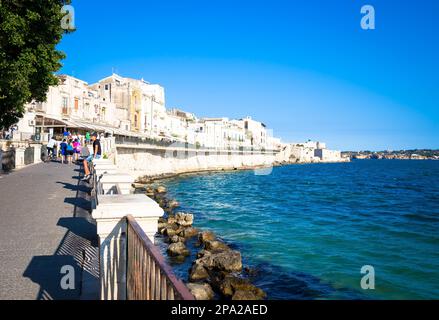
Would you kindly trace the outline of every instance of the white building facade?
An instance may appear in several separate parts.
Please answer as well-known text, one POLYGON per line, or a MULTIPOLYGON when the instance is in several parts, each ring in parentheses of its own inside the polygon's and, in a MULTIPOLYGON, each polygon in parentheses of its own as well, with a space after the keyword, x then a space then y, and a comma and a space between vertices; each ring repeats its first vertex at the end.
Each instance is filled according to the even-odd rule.
POLYGON ((165 91, 163 87, 157 84, 152 84, 140 79, 128 78, 113 74, 90 85, 86 82, 71 76, 65 75, 58 76, 60 84, 49 88, 46 102, 34 102, 26 106, 27 112, 17 125, 19 131, 27 136, 34 136, 46 135, 45 140, 49 135, 58 134, 63 130, 70 128, 73 132, 76 128, 91 131, 97 130, 154 139, 184 142, 200 147, 229 150, 251 149, 258 150, 280 148, 280 139, 274 138, 264 124, 249 117, 231 120, 225 117, 217 118, 198 118, 192 113, 176 109, 166 109, 165 103, 165 91))

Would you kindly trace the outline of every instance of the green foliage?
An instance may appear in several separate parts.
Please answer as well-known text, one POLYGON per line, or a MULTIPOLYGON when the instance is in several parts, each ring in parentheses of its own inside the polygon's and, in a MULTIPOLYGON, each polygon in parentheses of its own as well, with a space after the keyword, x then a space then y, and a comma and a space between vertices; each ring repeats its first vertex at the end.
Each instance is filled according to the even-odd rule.
POLYGON ((54 73, 61 68, 60 60, 66 56, 55 48, 60 41, 64 33, 60 22, 62 18, 61 7, 69 1, 55 0, 0 0, 0 128, 5 128, 17 122, 24 112, 24 104, 33 100, 46 101, 46 94, 49 87, 58 83, 54 73))

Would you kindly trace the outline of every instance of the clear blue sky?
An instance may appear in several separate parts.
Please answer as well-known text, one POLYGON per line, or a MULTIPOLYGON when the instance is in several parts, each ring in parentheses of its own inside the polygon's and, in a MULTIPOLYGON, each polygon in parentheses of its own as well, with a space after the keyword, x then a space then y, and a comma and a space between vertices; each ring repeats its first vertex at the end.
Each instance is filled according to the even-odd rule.
POLYGON ((267 124, 282 140, 294 142, 309 139, 326 141, 329 147, 345 150, 420 148, 439 148, 439 18, 439 0, 297 0, 243 1, 229 0, 213 1, 127 0, 123 1, 73 0, 76 13, 76 33, 65 36, 59 48, 67 54, 62 72, 85 80, 91 83, 112 73, 112 68, 123 76, 140 78, 163 85, 166 91, 167 107, 176 107, 193 112, 200 116, 223 116, 238 118, 248 115, 267 124), (366 4, 374 5, 376 12, 376 30, 368 31, 360 29, 361 7, 366 4))

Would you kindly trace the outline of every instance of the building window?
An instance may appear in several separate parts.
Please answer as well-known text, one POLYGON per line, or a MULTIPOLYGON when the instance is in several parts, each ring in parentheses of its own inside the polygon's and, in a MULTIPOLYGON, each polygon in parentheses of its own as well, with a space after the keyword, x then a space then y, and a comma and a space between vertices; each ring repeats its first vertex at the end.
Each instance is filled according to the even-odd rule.
POLYGON ((63 97, 62 100, 62 114, 66 114, 64 115, 68 114, 68 99, 67 97, 63 97))
POLYGON ((79 100, 76 98, 75 97, 74 104, 74 110, 77 111, 78 111, 79 107, 79 100))
POLYGON ((68 98, 67 97, 63 97, 62 100, 63 106, 62 104, 63 108, 67 108, 68 106, 68 98))

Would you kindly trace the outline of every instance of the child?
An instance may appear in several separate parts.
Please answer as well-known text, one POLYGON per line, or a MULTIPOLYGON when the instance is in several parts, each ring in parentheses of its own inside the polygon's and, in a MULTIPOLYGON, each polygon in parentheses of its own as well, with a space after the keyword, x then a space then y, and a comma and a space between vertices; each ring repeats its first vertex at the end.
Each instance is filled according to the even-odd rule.
POLYGON ((74 153, 74 149, 73 147, 72 140, 69 140, 66 148, 67 158, 67 160, 68 164, 72 164, 72 157, 74 153))

